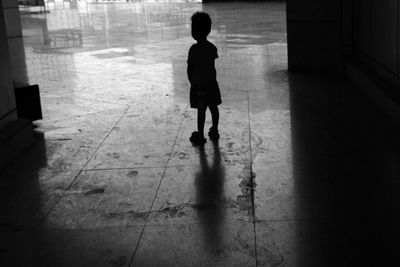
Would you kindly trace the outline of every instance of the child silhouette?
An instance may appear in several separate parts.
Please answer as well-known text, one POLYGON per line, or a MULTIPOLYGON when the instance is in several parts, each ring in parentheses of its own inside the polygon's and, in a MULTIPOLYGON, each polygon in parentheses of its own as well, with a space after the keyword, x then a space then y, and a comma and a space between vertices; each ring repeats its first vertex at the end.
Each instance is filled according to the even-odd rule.
POLYGON ((197 126, 198 130, 192 133, 190 140, 194 145, 202 145, 207 141, 204 137, 204 127, 207 107, 209 108, 212 116, 212 126, 209 130, 209 138, 214 141, 219 139, 218 125, 219 121, 219 113, 218 106, 222 103, 218 84, 216 78, 215 59, 218 58, 217 47, 207 40, 207 37, 211 31, 211 26, 212 22, 210 16, 204 12, 195 12, 191 18, 191 31, 192 37, 198 42, 191 46, 188 55, 188 60, 187 73, 189 81, 191 85, 190 92, 190 104, 191 108, 197 108, 198 112, 197 119, 197 126))

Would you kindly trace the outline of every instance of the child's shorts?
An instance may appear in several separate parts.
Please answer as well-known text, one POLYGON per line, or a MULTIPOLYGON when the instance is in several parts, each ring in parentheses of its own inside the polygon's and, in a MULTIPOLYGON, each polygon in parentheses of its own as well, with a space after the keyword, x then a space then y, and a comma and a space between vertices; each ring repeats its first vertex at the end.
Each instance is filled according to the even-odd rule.
POLYGON ((220 91, 217 80, 212 82, 208 82, 208 83, 192 85, 190 89, 190 104, 191 108, 197 108, 199 107, 199 103, 203 103, 206 106, 216 105, 220 105, 222 103, 220 91))

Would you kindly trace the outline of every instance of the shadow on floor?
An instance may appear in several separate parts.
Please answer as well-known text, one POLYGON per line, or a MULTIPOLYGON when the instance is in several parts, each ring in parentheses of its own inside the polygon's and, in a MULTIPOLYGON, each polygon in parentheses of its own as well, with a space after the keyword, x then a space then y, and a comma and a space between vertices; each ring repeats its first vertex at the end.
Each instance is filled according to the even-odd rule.
POLYGON ((339 77, 317 75, 289 74, 291 106, 291 121, 294 167, 295 188, 297 197, 296 208, 297 212, 312 211, 313 218, 296 221, 296 246, 298 266, 387 266, 399 261, 396 255, 398 250, 400 208, 399 173, 398 169, 400 156, 399 151, 399 127, 360 92, 354 89, 348 81, 339 77))
POLYGON ((221 154, 218 141, 215 142, 213 142, 213 157, 211 166, 209 163, 203 146, 199 147, 200 171, 195 174, 196 198, 197 208, 200 212, 198 213, 200 217, 199 220, 202 228, 204 240, 204 250, 214 254, 223 239, 221 228, 224 224, 224 219, 226 210, 224 204, 224 191, 225 173, 224 168, 221 164, 221 154), (210 218, 212 218, 214 223, 210 224, 210 218))
POLYGON ((29 264, 29 259, 24 259, 20 255, 21 250, 28 253, 32 248, 32 229, 37 226, 45 215, 43 209, 44 201, 39 179, 41 169, 47 166, 46 145, 43 133, 34 131, 34 135, 35 141, 32 147, 16 161, 1 172, 0 187, 1 194, 0 199, 1 212, 0 217, 0 263, 5 263, 16 262, 29 264))

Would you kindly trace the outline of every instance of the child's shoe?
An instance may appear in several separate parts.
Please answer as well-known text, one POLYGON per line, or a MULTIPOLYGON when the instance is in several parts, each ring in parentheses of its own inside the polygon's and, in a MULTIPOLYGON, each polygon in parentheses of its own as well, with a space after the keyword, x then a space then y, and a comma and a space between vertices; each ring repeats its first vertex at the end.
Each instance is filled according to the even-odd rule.
POLYGON ((211 140, 215 141, 219 139, 220 137, 218 130, 217 130, 212 127, 209 130, 208 134, 211 140))
POLYGON ((206 139, 204 137, 200 136, 199 132, 195 131, 196 132, 193 132, 190 138, 190 141, 195 145, 200 146, 204 144, 205 142, 206 144, 206 139))

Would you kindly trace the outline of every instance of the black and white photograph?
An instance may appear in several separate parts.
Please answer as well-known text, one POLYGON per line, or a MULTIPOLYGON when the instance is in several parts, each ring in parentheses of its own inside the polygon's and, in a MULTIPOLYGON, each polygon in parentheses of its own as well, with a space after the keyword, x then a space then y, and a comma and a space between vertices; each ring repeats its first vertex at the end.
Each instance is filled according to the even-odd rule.
POLYGON ((400 0, 21 0, 0 0, 0 267, 390 267, 400 266, 400 0))

